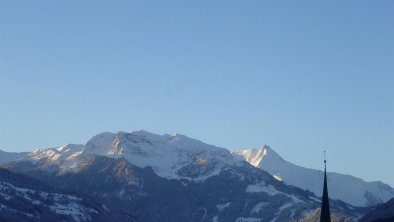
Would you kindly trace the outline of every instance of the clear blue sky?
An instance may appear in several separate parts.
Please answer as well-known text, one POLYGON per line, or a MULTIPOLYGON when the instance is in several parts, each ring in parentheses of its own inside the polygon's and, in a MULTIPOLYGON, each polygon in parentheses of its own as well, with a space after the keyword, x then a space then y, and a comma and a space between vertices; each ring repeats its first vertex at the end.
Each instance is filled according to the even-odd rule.
POLYGON ((393 162, 394 148, 394 1, 364 1, 356 0, 342 1, 275 1, 190 0, 170 1, 83 1, 78 0, 58 1, 36 1, 0 0, 0 148, 9 151, 24 151, 42 147, 51 147, 69 143, 84 143, 95 134, 105 131, 130 131, 144 129, 158 134, 176 132, 219 146, 231 149, 269 145, 287 160, 311 168, 322 168, 322 150, 327 149, 329 161, 328 170, 351 174, 369 180, 382 180, 394 186, 393 162))

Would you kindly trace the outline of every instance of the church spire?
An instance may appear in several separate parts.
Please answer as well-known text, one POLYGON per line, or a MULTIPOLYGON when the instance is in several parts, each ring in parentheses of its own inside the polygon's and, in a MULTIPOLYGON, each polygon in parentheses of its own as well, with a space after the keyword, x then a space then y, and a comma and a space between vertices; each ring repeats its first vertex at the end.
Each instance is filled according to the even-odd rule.
POLYGON ((324 181, 323 192, 321 209, 320 222, 331 222, 330 213, 329 202, 327 186, 326 166, 326 161, 325 152, 324 150, 324 166, 325 164, 324 173, 324 181))

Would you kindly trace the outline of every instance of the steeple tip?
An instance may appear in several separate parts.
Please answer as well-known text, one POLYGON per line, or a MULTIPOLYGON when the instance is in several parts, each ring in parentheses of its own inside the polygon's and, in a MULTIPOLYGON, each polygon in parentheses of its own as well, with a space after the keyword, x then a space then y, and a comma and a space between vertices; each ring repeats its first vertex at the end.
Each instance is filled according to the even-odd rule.
POLYGON ((326 152, 324 149, 324 165, 325 163, 324 170, 324 178, 323 189, 322 202, 321 209, 320 222, 331 222, 330 209, 329 205, 329 201, 327 185, 326 165, 326 152))

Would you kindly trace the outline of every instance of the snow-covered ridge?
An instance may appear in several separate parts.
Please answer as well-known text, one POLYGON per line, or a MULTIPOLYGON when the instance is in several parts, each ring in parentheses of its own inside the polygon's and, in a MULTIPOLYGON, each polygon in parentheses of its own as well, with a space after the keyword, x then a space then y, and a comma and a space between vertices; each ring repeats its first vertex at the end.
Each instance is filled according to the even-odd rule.
POLYGON ((30 153, 26 156, 23 158, 30 160, 34 162, 41 161, 42 159, 46 159, 46 161, 53 161, 51 162, 57 161, 62 162, 73 156, 74 156, 82 152, 84 146, 80 144, 68 144, 66 145, 54 148, 42 149, 38 149, 30 153))
POLYGON ((229 166, 238 166, 242 165, 227 149, 221 148, 206 144, 200 141, 178 134, 169 134, 159 135, 143 131, 137 131, 129 133, 125 132, 111 133, 109 132, 101 133, 93 137, 84 145, 80 145, 70 144, 56 148, 44 149, 38 149, 26 156, 24 159, 35 162, 45 162, 45 165, 55 165, 65 171, 74 171, 79 169, 84 166, 84 161, 89 159, 89 155, 93 154, 105 156, 113 158, 124 158, 134 165, 141 167, 151 167, 159 176, 171 179, 180 179, 203 180, 211 176, 219 174, 221 170, 229 166))
MULTIPOLYGON (((305 168, 288 162, 281 157, 272 149, 268 146, 265 146, 260 149, 248 149, 233 153, 234 155, 239 156, 254 166, 265 170, 276 178, 281 180, 288 184, 312 191, 317 196, 321 196, 322 191, 323 175, 323 171, 305 168)), ((394 196, 394 189, 388 185, 381 182, 366 182, 359 178, 347 175, 336 173, 327 173, 330 198, 339 199, 356 206, 367 206, 376 204, 387 201, 394 196)))
POLYGON ((131 133, 121 132, 115 133, 103 133, 97 135, 87 142, 82 152, 92 154, 103 155, 116 158, 122 157, 126 159, 131 163, 140 167, 145 167, 150 166, 160 176, 167 178, 188 178, 179 174, 183 168, 191 164, 203 165, 208 163, 212 163, 213 159, 215 163, 213 167, 208 174, 204 175, 198 179, 203 179, 212 175, 219 173, 221 169, 228 165, 238 165, 241 163, 237 162, 228 150, 209 145, 197 140, 178 134, 169 134, 159 135, 143 131, 136 131, 131 133))

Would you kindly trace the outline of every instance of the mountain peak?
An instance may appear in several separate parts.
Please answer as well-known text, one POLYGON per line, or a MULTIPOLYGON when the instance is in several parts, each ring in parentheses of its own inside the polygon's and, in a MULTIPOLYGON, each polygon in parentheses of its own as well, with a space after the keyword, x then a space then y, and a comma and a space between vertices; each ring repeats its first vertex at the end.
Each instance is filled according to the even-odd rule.
POLYGON ((210 163, 209 159, 214 159, 218 167, 222 167, 227 164, 239 164, 228 150, 210 145, 204 143, 198 140, 179 134, 169 134, 159 135, 142 130, 129 132, 106 133, 102 133, 95 136, 87 142, 84 148, 84 152, 87 153, 108 156, 116 158, 125 158, 131 163, 137 166, 142 167, 151 166, 157 174, 163 177, 170 178, 179 178, 178 172, 184 167, 190 164, 194 164, 196 161, 200 163, 210 163))
MULTIPOLYGON (((322 181, 323 175, 322 171, 310 169, 298 166, 285 160, 272 149, 269 146, 265 145, 260 149, 252 149, 242 150, 233 154, 241 157, 252 165, 267 171, 276 178, 279 178, 288 184, 312 191, 317 196, 321 196, 321 188, 323 185, 322 181)), ((377 203, 378 202, 385 201, 394 196, 394 189, 387 185, 380 182, 366 182, 359 178, 348 175, 333 173, 327 173, 330 197, 334 199, 340 199, 356 206, 369 206, 377 203), (358 187, 358 189, 349 189, 349 187, 358 187)))
POLYGON ((116 138, 116 134, 108 132, 104 132, 96 135, 89 140, 85 145, 83 151, 87 153, 92 153, 100 155, 107 155, 110 150, 109 146, 110 147, 112 147, 112 144, 115 138, 116 138))
POLYGON ((261 148, 243 149, 241 151, 235 152, 236 155, 240 155, 241 156, 248 162, 252 165, 256 167, 260 167, 263 163, 267 162, 278 161, 284 161, 274 150, 267 145, 265 145, 261 148))

